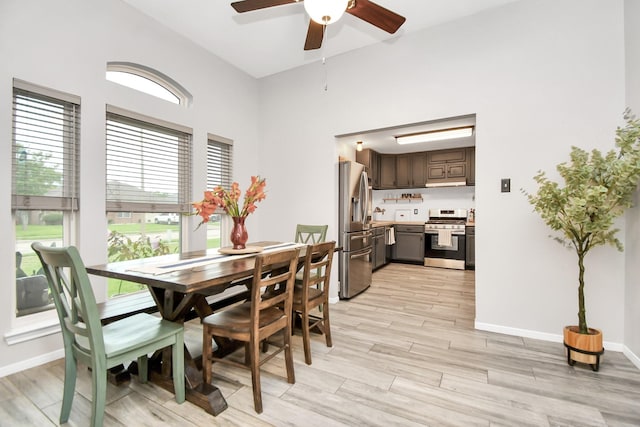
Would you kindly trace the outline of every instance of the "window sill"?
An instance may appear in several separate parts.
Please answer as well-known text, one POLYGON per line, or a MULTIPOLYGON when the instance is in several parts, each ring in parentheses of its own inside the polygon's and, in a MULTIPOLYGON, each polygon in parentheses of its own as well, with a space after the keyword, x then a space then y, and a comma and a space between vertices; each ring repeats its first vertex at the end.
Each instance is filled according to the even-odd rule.
POLYGON ((60 332, 60 325, 57 319, 50 319, 38 323, 34 323, 27 326, 14 328, 4 335, 5 342, 9 345, 13 345, 28 341, 34 340, 40 338, 60 332))

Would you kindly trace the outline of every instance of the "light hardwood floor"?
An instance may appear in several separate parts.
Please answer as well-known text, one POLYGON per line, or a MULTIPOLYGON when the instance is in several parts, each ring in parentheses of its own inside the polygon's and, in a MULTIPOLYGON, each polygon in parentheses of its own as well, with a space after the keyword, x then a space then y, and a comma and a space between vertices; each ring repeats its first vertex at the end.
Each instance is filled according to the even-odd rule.
MULTIPOLYGON (((312 337, 313 365, 305 366, 300 335, 294 336, 296 384, 286 383, 283 359, 277 358, 264 365, 262 378, 264 413, 258 416, 253 409, 250 375, 247 371, 214 365, 214 381, 228 401, 229 408, 216 418, 190 403, 176 404, 171 394, 151 384, 140 384, 135 376, 130 383, 117 387, 109 385, 105 422, 106 426, 401 426, 640 426, 640 371, 620 353, 606 352, 598 373, 585 366, 568 367, 561 344, 474 330, 474 272, 429 268, 413 265, 389 264, 375 273, 372 287, 360 296, 331 305, 334 348, 327 348, 321 335, 312 337)), ((0 379, 0 426, 44 426, 57 424, 62 393, 63 365, 61 360, 0 379)), ((87 370, 81 368, 69 426, 87 426, 90 412, 91 383, 87 370)), ((188 334, 197 340, 201 331, 196 323, 188 325, 188 334)))

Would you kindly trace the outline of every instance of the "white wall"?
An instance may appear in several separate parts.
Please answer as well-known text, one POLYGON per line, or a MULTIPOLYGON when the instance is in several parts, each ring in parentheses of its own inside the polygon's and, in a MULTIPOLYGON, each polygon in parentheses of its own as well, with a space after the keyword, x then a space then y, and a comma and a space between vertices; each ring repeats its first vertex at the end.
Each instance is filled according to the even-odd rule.
MULTIPOLYGON (((81 96, 81 189, 77 244, 86 264, 106 263, 105 173, 105 107, 107 103, 193 128, 194 134, 194 200, 200 199, 206 183, 206 140, 208 132, 234 140, 234 172, 244 188, 249 182, 249 176, 260 172, 260 162, 255 153, 258 139, 257 112, 259 106, 257 81, 176 35, 119 0, 90 1, 76 0, 37 1, 33 0, 3 0, 0 4, 0 55, 3 64, 0 68, 0 134, 4 142, 0 159, 0 218, 5 238, 0 241, 0 271, 4 297, 0 299, 0 336, 5 337, 19 328, 32 326, 12 321, 15 297, 13 226, 11 216, 11 140, 12 78, 16 78, 81 96), (107 61, 124 61, 137 63, 159 70, 184 86, 194 97, 192 107, 185 108, 121 87, 105 80, 107 61)), ((45 338, 9 346, 4 339, 0 340, 0 375, 41 360, 32 359, 60 348, 62 343, 58 333, 45 338)), ((194 235, 189 231, 195 229, 196 219, 192 218, 185 227, 189 248, 200 249, 205 245, 204 229, 194 235)), ((96 280, 98 299, 104 298, 104 281, 96 280)), ((55 313, 50 313, 55 324, 55 313)))
MULTIPOLYGON (((640 208, 637 204, 640 200, 640 195, 636 192, 635 206, 626 213, 626 262, 625 314, 624 344, 628 351, 624 351, 640 369, 640 333, 638 332, 640 323, 640 278, 640 265, 637 261, 640 256, 640 208)), ((640 116, 640 28, 637 24, 640 20, 640 2, 633 0, 625 0, 625 31, 626 53, 626 105, 632 109, 636 117, 640 116)))
MULTIPOLYGON (((261 126, 265 173, 274 184, 288 186, 288 193, 278 193, 278 203, 267 208, 262 220, 283 226, 269 229, 268 238, 291 232, 287 224, 306 222, 330 223, 330 235, 336 238, 336 162, 340 153, 334 135, 468 114, 477 114, 476 154, 477 262, 477 323, 478 327, 560 340, 562 327, 577 322, 577 257, 547 237, 549 232, 518 189, 535 190, 533 177, 540 168, 554 174, 556 164, 567 159, 571 146, 610 148, 625 105, 623 11, 623 1, 575 0, 539 0, 514 3, 491 11, 327 60, 328 92, 323 92, 324 70, 318 63, 261 80, 261 126), (511 178, 512 193, 500 193, 500 178, 511 178)), ((620 344, 623 340, 624 256, 610 247, 594 250, 587 261, 588 318, 592 325, 603 329, 607 341, 620 344)))

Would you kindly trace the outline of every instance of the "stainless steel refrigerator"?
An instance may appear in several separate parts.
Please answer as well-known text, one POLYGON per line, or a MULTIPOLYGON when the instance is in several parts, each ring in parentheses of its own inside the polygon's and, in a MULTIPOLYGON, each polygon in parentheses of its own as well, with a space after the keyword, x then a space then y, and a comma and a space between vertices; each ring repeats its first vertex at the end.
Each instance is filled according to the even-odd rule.
POLYGON ((339 294, 340 299, 348 299, 367 289, 371 285, 373 264, 372 253, 373 236, 370 229, 371 193, 366 172, 363 165, 349 161, 341 161, 339 165, 339 245, 343 248, 339 260, 339 279, 340 283, 339 294))

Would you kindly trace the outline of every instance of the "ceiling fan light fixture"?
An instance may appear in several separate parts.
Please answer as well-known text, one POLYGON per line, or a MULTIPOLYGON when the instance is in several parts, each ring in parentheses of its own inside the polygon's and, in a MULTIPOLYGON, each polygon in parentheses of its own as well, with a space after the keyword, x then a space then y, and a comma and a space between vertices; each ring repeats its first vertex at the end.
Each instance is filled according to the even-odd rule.
POLYGON ((451 128, 447 129, 437 130, 419 133, 403 135, 399 135, 395 137, 398 144, 407 144, 429 142, 436 141, 459 138, 468 137, 472 136, 474 128, 473 126, 465 126, 463 127, 451 128))
POLYGON ((305 0, 304 3, 305 10, 312 20, 321 25, 328 25, 338 21, 345 11, 347 7, 349 0, 305 0))

